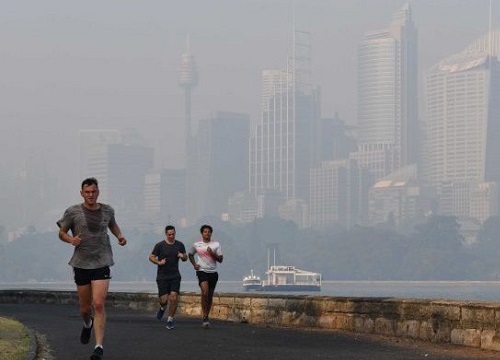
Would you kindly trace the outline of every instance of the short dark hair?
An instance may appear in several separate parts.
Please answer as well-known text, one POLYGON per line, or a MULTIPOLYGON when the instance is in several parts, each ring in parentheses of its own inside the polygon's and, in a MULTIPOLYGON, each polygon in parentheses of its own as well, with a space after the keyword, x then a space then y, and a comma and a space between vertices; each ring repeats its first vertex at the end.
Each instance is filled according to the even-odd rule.
POLYGON ((172 230, 175 232, 176 231, 174 226, 172 225, 167 225, 165 228, 165 233, 167 233, 167 231, 172 230))
POLYGON ((95 185, 97 188, 98 186, 98 182, 96 178, 94 177, 89 177, 91 178, 87 178, 82 181, 81 188, 83 189, 84 186, 88 186, 95 185))
POLYGON ((209 229, 211 233, 213 233, 213 229, 210 225, 206 224, 202 225, 200 229, 200 233, 203 233, 204 229, 209 229))

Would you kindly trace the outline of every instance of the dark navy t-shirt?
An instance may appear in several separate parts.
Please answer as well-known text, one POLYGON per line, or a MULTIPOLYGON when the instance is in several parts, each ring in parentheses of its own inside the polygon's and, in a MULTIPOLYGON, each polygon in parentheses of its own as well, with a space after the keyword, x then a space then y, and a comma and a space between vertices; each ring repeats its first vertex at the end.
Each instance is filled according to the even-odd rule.
POLYGON ((152 254, 154 255, 160 260, 167 259, 166 264, 161 266, 159 264, 157 271, 157 280, 166 279, 173 279, 181 277, 179 270, 178 265, 180 259, 177 256, 179 252, 183 254, 186 253, 185 247, 183 243, 177 240, 175 240, 173 244, 169 244, 164 240, 157 243, 153 249, 152 254))

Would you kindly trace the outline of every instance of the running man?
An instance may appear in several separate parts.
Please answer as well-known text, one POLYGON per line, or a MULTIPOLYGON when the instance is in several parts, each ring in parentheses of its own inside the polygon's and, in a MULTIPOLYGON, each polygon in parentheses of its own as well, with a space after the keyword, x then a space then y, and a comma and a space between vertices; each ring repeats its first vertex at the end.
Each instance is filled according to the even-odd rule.
POLYGON ((222 263, 223 256, 220 243, 211 239, 213 228, 209 225, 203 225, 200 229, 202 240, 195 242, 188 252, 189 259, 195 269, 201 291, 202 321, 202 325, 205 329, 210 327, 209 316, 212 306, 213 300, 213 296, 218 279, 217 266, 217 262, 222 263))
POLYGON ((149 256, 149 261, 157 266, 157 274, 156 279, 158 291, 160 307, 156 316, 159 321, 161 321, 165 312, 165 308, 168 306, 168 316, 166 326, 167 329, 174 329, 174 318, 177 307, 178 297, 180 290, 181 276, 178 265, 179 259, 183 261, 187 261, 187 256, 184 244, 175 238, 176 232, 175 227, 171 225, 167 225, 165 229, 165 239, 155 244, 152 252, 149 256))
POLYGON ((114 265, 113 256, 108 230, 117 238, 120 246, 126 245, 127 241, 123 235, 115 219, 115 213, 111 206, 97 202, 99 194, 98 181, 94 178, 88 178, 82 181, 80 193, 83 199, 83 203, 71 206, 64 213, 63 217, 56 223, 59 227, 59 239, 74 246, 74 253, 68 264, 73 266, 74 278, 77 288, 81 316, 84 322, 80 337, 81 344, 87 344, 90 340, 92 328, 94 329, 95 341, 95 347, 90 359, 99 360, 103 358, 103 341, 105 330, 106 318, 105 303, 111 277, 110 267, 114 265), (71 235, 67 232, 71 231, 71 235))

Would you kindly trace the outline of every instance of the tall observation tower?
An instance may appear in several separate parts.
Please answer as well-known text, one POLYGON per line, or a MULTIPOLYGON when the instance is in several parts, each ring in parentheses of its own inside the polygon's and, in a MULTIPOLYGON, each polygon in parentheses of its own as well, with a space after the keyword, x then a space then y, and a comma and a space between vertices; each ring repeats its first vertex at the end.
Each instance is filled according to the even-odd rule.
POLYGON ((198 78, 194 56, 190 52, 189 39, 189 35, 186 40, 187 46, 186 52, 182 54, 179 83, 180 87, 184 89, 185 99, 185 147, 186 155, 189 150, 188 144, 189 140, 192 135, 191 100, 191 93, 192 89, 196 86, 198 82, 198 78))
POLYGON ((185 145, 186 167, 186 183, 185 204, 187 221, 190 223, 196 219, 198 212, 197 210, 199 205, 197 200, 199 195, 198 173, 196 151, 194 142, 192 140, 194 135, 192 130, 191 101, 191 92, 198 82, 198 78, 194 56, 190 52, 189 35, 186 40, 186 52, 182 54, 179 82, 179 86, 184 90, 185 98, 185 145))

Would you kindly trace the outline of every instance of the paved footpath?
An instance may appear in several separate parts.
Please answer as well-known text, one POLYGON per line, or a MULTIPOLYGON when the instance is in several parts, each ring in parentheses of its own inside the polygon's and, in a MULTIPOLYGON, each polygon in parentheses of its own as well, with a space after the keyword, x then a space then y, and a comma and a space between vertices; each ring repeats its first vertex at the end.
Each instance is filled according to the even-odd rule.
MULTIPOLYGON (((167 359, 171 360, 182 359, 223 360, 227 359, 250 360, 264 359, 287 360, 303 359, 396 360, 430 359, 437 360, 466 359, 489 359, 500 358, 500 354, 446 345, 432 345, 407 341, 380 341, 368 337, 345 333, 259 327, 247 324, 218 321, 213 321, 210 329, 201 329, 201 320, 194 318, 180 317, 176 319, 176 329, 166 330, 163 322, 156 321, 155 314, 135 311, 110 308, 108 312, 108 320, 104 345, 104 360, 118 360, 137 359, 146 360, 167 359)), ((92 341, 86 345, 79 344, 79 336, 82 324, 77 306, 61 305, 0 304, 0 316, 15 318, 34 330, 45 335, 50 346, 52 355, 59 360, 73 360, 88 359, 93 349, 92 341)))

